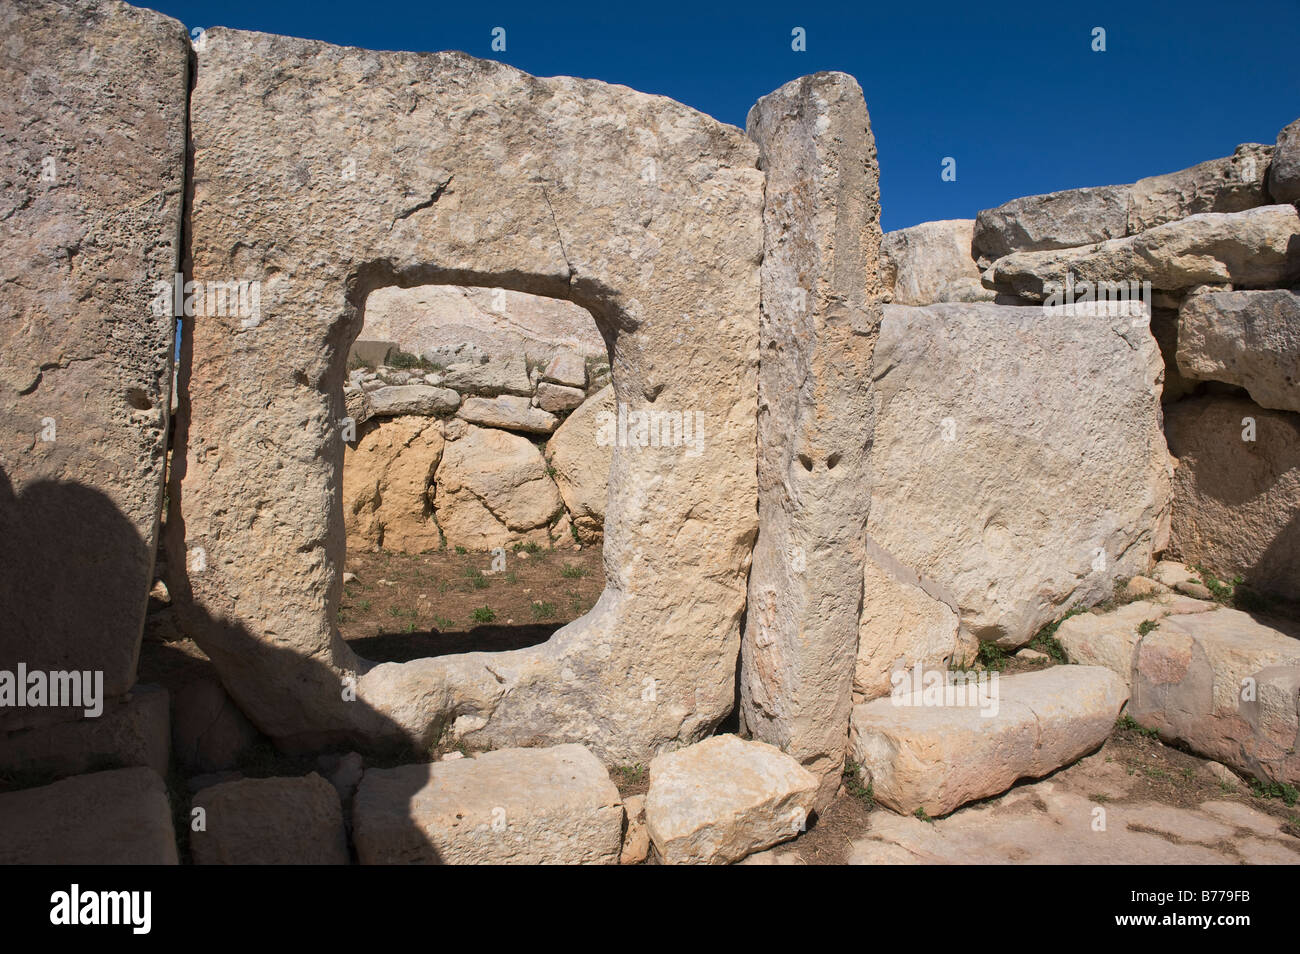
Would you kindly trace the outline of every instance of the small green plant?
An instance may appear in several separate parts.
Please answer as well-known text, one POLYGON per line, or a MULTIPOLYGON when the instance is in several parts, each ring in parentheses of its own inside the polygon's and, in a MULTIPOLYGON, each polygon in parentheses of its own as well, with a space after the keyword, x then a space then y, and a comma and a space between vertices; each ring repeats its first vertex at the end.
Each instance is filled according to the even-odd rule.
POLYGON ((462 545, 457 545, 453 548, 457 554, 464 555, 468 553, 467 548, 462 545))
POLYGON ((922 806, 918 806, 914 812, 914 816, 920 820, 928 823, 933 824, 933 819, 928 814, 922 806))
POLYGON ((554 478, 557 472, 556 467, 548 465, 546 469, 546 472, 549 477, 554 478))
POLYGON ((554 603, 546 601, 540 602, 532 602, 531 607, 533 617, 538 620, 552 618, 555 614, 556 608, 554 603))
POLYGON ((1004 669, 1007 659, 1005 651, 991 642, 980 642, 977 659, 986 669, 1000 671, 1004 669))
POLYGON ((568 579, 580 579, 587 575, 587 570, 583 567, 572 564, 565 564, 561 570, 561 577, 568 579))
POLYGON ((489 607, 484 606, 474 609, 471 615, 473 621, 481 624, 493 622, 496 618, 495 612, 489 607))
POLYGON ((1145 620, 1139 624, 1137 631, 1140 636, 1145 636, 1157 628, 1158 622, 1154 620, 1145 620))
POLYGON ((1095 793, 1088 796, 1090 800, 1099 804, 1103 804, 1110 801, 1110 796, 1102 793, 1095 793))
POLYGON ((1134 733, 1147 738, 1155 738, 1159 735, 1156 730, 1147 728, 1142 726, 1138 723, 1129 715, 1125 714, 1118 719, 1116 725, 1117 729, 1134 733))
POLYGON ((1283 782, 1264 782, 1258 779, 1251 779, 1251 793, 1254 797, 1267 799, 1280 798, 1287 807, 1294 807, 1300 799, 1300 789, 1293 785, 1283 782))
POLYGON ((481 571, 476 568, 467 568, 465 572, 466 579, 469 579, 474 589, 487 589, 490 585, 490 581, 481 571))
POLYGON ((1069 661, 1064 648, 1055 636, 1061 624, 1066 620, 1085 611, 1081 608, 1076 607, 1068 612, 1059 619, 1042 627, 1029 644, 1030 648, 1047 654, 1055 663, 1065 664, 1069 661))
POLYGON ((414 633, 416 627, 414 622, 406 624, 403 630, 404 633, 409 634, 414 633))
POLYGON ((540 545, 533 541, 528 541, 523 547, 524 551, 530 554, 537 554, 541 549, 540 545))
POLYGON ((1235 577, 1230 581, 1222 581, 1201 565, 1197 565, 1192 568, 1200 575, 1202 581, 1215 601, 1225 605, 1233 605, 1235 601, 1234 597, 1236 589, 1243 581, 1240 576, 1235 577))
POLYGON ((518 582, 518 578, 516 573, 513 569, 505 573, 504 578, 507 583, 514 584, 518 582))
POLYGON ((862 785, 862 767, 851 759, 846 759, 842 774, 842 780, 848 794, 861 802, 868 811, 874 810, 875 806, 873 783, 862 785))
POLYGON ((398 370, 423 370, 428 371, 441 370, 441 368, 423 357, 398 350, 390 354, 386 363, 388 367, 398 370))
POLYGON ((441 632, 445 632, 449 630, 454 626, 454 622, 449 618, 442 616, 434 616, 434 623, 437 629, 441 632))
POLYGON ((372 606, 372 600, 363 600, 359 602, 358 607, 361 611, 365 612, 370 610, 372 606))
POLYGON ((388 611, 389 615, 396 618, 400 618, 403 614, 403 612, 400 607, 394 605, 389 607, 388 611))
POLYGON ((620 765, 614 766, 613 770, 623 785, 628 786, 639 784, 646 778, 647 768, 643 763, 634 763, 636 764, 620 765))

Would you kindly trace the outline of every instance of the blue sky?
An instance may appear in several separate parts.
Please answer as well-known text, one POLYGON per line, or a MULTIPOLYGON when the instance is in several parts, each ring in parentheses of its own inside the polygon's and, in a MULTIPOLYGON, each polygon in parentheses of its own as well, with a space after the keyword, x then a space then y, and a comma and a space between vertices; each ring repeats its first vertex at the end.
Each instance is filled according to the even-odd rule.
POLYGON ((539 76, 566 74, 599 79, 674 98, 739 127, 755 99, 797 76, 825 69, 848 71, 862 84, 871 115, 881 167, 882 223, 886 231, 934 219, 964 218, 1018 196, 1083 186, 1125 182, 1229 154, 1238 142, 1273 142, 1279 128, 1300 116, 1300 0, 1220 0, 980 3, 968 2, 746 3, 542 3, 373 0, 357 3, 250 0, 177 0, 147 4, 195 28, 219 25, 306 37, 376 49, 457 50, 503 61, 539 76), (791 50, 792 28, 806 29, 807 51, 791 50), (956 159, 956 182, 941 181, 943 158, 956 159), (506 51, 491 51, 492 29, 506 29, 506 51), (1094 27, 1105 29, 1106 52, 1092 51, 1094 27))

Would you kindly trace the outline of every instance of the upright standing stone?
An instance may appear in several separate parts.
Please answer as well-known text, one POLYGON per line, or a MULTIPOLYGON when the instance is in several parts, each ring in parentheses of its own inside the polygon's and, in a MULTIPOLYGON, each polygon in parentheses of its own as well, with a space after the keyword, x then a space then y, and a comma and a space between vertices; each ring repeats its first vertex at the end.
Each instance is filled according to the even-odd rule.
POLYGON ((170 289, 178 265, 185 162, 189 43, 181 23, 151 11, 112 2, 14 0, 0 6, 0 130, 0 271, 5 287, 0 299, 0 668, 101 670, 105 696, 121 696, 134 682, 162 499, 174 340, 171 291, 156 302, 156 282, 170 289))
POLYGON ((867 467, 873 420, 869 370, 881 314, 877 261, 881 241, 875 148, 862 91, 852 76, 825 72, 795 80, 760 100, 750 112, 746 131, 758 145, 766 180, 761 298, 758 456, 760 533, 749 581, 749 607, 741 654, 741 717, 754 738, 779 746, 819 778, 817 807, 824 808, 838 788, 847 739, 861 602, 867 509, 867 467))

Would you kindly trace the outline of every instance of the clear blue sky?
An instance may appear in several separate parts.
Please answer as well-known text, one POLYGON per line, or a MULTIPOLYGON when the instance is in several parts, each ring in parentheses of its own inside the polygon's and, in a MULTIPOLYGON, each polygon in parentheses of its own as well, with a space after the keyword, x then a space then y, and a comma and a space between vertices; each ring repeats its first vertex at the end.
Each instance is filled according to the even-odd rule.
POLYGON ((1273 142, 1279 128, 1300 116, 1300 0, 1195 0, 990 3, 904 0, 836 4, 748 2, 681 4, 608 0, 603 3, 367 0, 363 2, 262 0, 171 0, 146 4, 195 27, 225 26, 312 38, 375 49, 458 50, 509 63, 532 74, 591 77, 671 97, 740 127, 753 101, 792 78, 824 69, 848 71, 862 84, 869 107, 881 166, 883 227, 890 230, 934 219, 967 217, 1014 197, 1081 186, 1125 182, 1228 154, 1240 141, 1273 142), (791 51, 791 30, 798 25, 806 29, 807 51, 791 51), (956 182, 940 181, 943 157, 956 159, 956 182), (491 30, 506 28, 506 52, 491 51, 491 30), (1092 30, 1106 29, 1106 52, 1092 52, 1092 30))

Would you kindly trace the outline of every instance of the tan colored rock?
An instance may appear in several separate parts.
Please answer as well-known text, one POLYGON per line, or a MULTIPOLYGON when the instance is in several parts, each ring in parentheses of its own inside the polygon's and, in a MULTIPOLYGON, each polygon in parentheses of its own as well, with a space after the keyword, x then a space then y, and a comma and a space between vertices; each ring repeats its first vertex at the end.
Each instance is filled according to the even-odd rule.
POLYGON ((1130 186, 1122 185, 1084 188, 1014 199, 994 209, 979 211, 973 231, 972 245, 974 257, 984 264, 1015 252, 1071 248, 1122 237, 1127 233, 1130 186))
POLYGON ((586 367, 582 356, 568 351, 561 351, 548 364, 543 374, 544 380, 563 386, 578 388, 585 388, 587 384, 586 367))
POLYGON ((421 285, 408 288, 391 286, 374 289, 366 300, 364 334, 373 337, 391 337, 405 351, 445 365, 454 361, 522 352, 531 361, 547 361, 560 350, 574 351, 585 357, 605 354, 605 343, 590 312, 571 301, 503 288, 485 288, 450 285, 421 285))
POLYGON ((1160 560, 1155 566, 1152 575, 1157 582, 1167 587, 1172 588, 1183 582, 1200 582, 1199 576, 1182 563, 1172 560, 1160 560))
POLYGON ((1300 260, 1290 251, 1300 239, 1300 214, 1294 206, 1270 205, 1233 213, 1202 213, 1152 228, 1137 235, 1059 250, 1015 252, 994 261, 984 276, 984 285, 1029 301, 1042 301, 1051 294, 1050 282, 1062 287, 1070 274, 1075 282, 1150 282, 1154 290, 1177 292, 1205 284, 1226 283, 1245 288, 1283 285, 1300 277, 1300 260))
POLYGON ((431 499, 434 477, 443 455, 445 443, 440 422, 421 416, 403 416, 380 421, 362 433, 355 448, 347 447, 344 458, 343 488, 345 522, 349 546, 359 549, 387 549, 399 552, 418 553, 439 548, 442 542, 431 499))
POLYGON ((1126 688, 1131 687, 1136 650, 1142 636, 1140 630, 1146 622, 1157 626, 1166 616, 1210 611, 1216 608, 1216 604, 1181 596, 1159 595, 1151 599, 1135 601, 1105 613, 1085 613, 1063 620, 1055 635, 1072 663, 1088 666, 1101 666, 1109 669, 1122 679, 1126 688))
POLYGON ((337 865, 349 862, 339 793, 315 772, 300 778, 271 778, 243 779, 206 787, 196 794, 192 804, 204 812, 204 827, 189 834, 195 864, 337 865))
POLYGON ((241 758, 251 750, 258 740, 257 732, 235 705, 219 682, 209 679, 198 679, 176 691, 171 739, 177 761, 186 772, 192 774, 210 773, 233 769, 241 758))
POLYGON ((106 696, 121 696, 133 684, 153 569, 166 459, 174 338, 172 287, 179 264, 184 189, 189 45, 184 27, 175 19, 122 3, 87 0, 25 0, 0 9, 4 53, 0 61, 0 170, 0 254, 5 291, 0 296, 0 658, 0 668, 11 670, 20 660, 34 670, 102 670, 106 696))
POLYGON ((1177 172, 1140 179, 1130 187, 1127 234, 1133 235, 1145 230, 1199 213, 1230 213, 1265 205, 1270 202, 1266 184, 1273 147, 1249 142, 1239 145, 1232 156, 1207 161, 1177 172))
POLYGON ((585 392, 579 388, 559 386, 543 381, 538 384, 536 392, 536 403, 541 410, 559 414, 572 410, 582 404, 586 398, 585 392))
POLYGON ((58 777, 76 775, 106 768, 146 766, 165 776, 168 769, 170 750, 169 693, 160 687, 137 684, 126 697, 106 702, 99 716, 36 726, 0 734, 0 773, 28 773, 58 777))
POLYGON ((135 767, 75 776, 41 787, 0 794, 0 864, 81 865, 176 865, 178 861, 170 805, 162 778, 150 768, 135 767))
POLYGON ((1300 202, 1300 118, 1279 131, 1269 171, 1268 187, 1272 198, 1275 202, 1300 202))
POLYGON ((449 388, 431 386, 426 384, 408 384, 382 387, 368 393, 372 417, 391 417, 411 415, 435 416, 448 414, 455 411, 461 404, 460 394, 449 388))
POLYGON ((1125 598, 1132 600, 1153 596, 1169 592, 1170 588, 1162 583, 1144 576, 1138 575, 1133 577, 1125 583, 1122 593, 1125 598))
POLYGON ((981 286, 980 271, 974 260, 971 249, 975 219, 959 219, 929 222, 887 233, 883 237, 881 248, 882 283, 886 292, 891 293, 892 303, 902 305, 921 305, 954 301, 991 301, 996 293, 981 286))
POLYGON ((523 351, 519 351, 483 360, 451 364, 446 368, 443 378, 444 385, 464 394, 487 396, 506 394, 529 396, 532 392, 523 351))
POLYGON ((930 816, 946 815, 964 803, 1002 793, 1021 777, 1041 777, 1075 760, 1101 744, 1109 734, 1128 695, 1121 679, 1107 668, 1087 666, 1058 666, 1043 670, 1006 676, 977 690, 969 685, 953 688, 950 701, 941 687, 933 693, 907 693, 854 706, 849 755, 870 772, 875 798, 883 805, 906 815, 922 809, 930 816))
POLYGON ((547 473, 545 460, 535 445, 526 438, 495 429, 470 427, 465 436, 447 443, 436 476, 435 508, 448 546, 462 546, 482 551, 507 544, 532 531, 547 540, 546 529, 562 511, 563 503, 556 486, 547 473))
POLYGON ((872 456, 870 540, 960 615, 961 633, 1013 649, 1073 607, 1098 603, 1112 596, 1115 582, 1142 572, 1167 540, 1170 468, 1159 404, 1160 357, 1146 327, 1104 316, 1048 317, 1039 309, 976 303, 886 308, 874 368, 879 407, 872 456))
POLYGON ((746 131, 760 147, 760 162, 766 174, 758 416, 759 535, 749 579, 749 611, 741 649, 740 712, 742 730, 789 753, 820 779, 816 807, 828 806, 840 782, 854 674, 869 497, 865 493, 873 420, 870 389, 872 352, 880 323, 878 175, 874 141, 861 88, 848 74, 826 72, 793 81, 761 99, 750 111, 746 131))
POLYGON ((556 416, 544 410, 532 407, 528 398, 510 395, 502 395, 494 398, 472 397, 466 399, 458 412, 460 418, 474 424, 490 427, 541 434, 551 434, 560 422, 556 416))
POLYGON ((604 524, 608 491, 610 464, 614 450, 613 443, 599 441, 602 424, 613 419, 617 413, 615 393, 612 386, 607 386, 587 400, 564 421, 547 444, 546 455, 549 465, 555 469, 554 478, 580 542, 586 544, 600 541, 604 524))
POLYGON ((617 790, 600 761, 581 745, 569 744, 547 748, 503 749, 460 760, 367 770, 354 802, 353 827, 358 859, 362 864, 617 864, 621 853, 624 811, 617 790))
POLYGON ((1219 381, 1245 388, 1255 403, 1269 409, 1300 412, 1300 293, 1283 290, 1215 292, 1189 296, 1180 309, 1177 359, 1179 372, 1188 379, 1219 381))
POLYGON ((1300 712, 1300 641, 1265 625, 1237 610, 1218 608, 1214 612, 1170 617, 1141 641, 1137 651, 1130 712, 1139 723, 1157 730, 1163 740, 1181 743, 1193 751, 1255 777, 1293 784, 1300 782, 1300 712))
MULTIPOLYGON (((504 64, 453 53, 377 52, 213 27, 207 31, 192 102, 194 275, 201 280, 231 272, 264 278, 261 322, 253 329, 219 317, 193 325, 192 415, 183 405, 169 542, 172 592, 189 628, 253 723, 282 744, 348 737, 357 743, 400 738, 426 747, 450 724, 453 737, 477 748, 584 741, 609 762, 643 761, 659 748, 700 738, 732 710, 746 575, 757 525, 754 412, 763 182, 755 147, 738 131, 670 99, 569 76, 539 80, 504 64), (697 449, 614 447, 604 548, 607 591, 594 610, 537 646, 505 653, 455 655, 371 666, 356 657, 335 629, 344 547, 339 422, 346 343, 358 336, 375 290, 410 283, 434 269, 494 287, 565 298, 593 313, 611 344, 618 399, 630 408, 700 412, 707 435, 697 449), (341 687, 350 674, 359 674, 357 701, 346 701, 341 687), (266 129, 276 129, 275 143, 311 143, 310 149, 268 147, 266 129), (342 181, 337 170, 347 157, 356 161, 356 178, 342 181), (191 569, 201 548, 205 570, 191 569)), ((366 336, 402 341, 401 334, 371 331, 366 336)))
POLYGON ((819 779, 772 745, 723 734, 685 748, 656 756, 649 767, 650 786, 646 801, 646 818, 649 835, 661 860, 667 864, 727 864, 797 836, 807 826, 819 779))
POLYGON ((646 797, 642 794, 626 797, 623 803, 626 817, 626 827, 619 859, 619 863, 625 865, 633 865, 643 863, 648 856, 650 845, 650 838, 646 827, 645 808, 646 797))
POLYGON ((1300 600, 1300 525, 1295 518, 1300 509, 1300 415, 1263 409, 1248 400, 1226 397, 1203 397, 1179 402, 1167 408, 1166 427, 1170 451, 1177 459, 1170 549, 1188 563, 1206 567, 1221 579, 1243 578, 1253 589, 1300 600))
POLYGON ((387 340, 367 340, 359 339, 350 346, 348 361, 349 369, 359 364, 373 369, 387 364, 394 352, 403 350, 398 342, 387 340))

